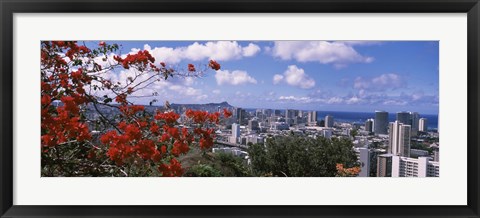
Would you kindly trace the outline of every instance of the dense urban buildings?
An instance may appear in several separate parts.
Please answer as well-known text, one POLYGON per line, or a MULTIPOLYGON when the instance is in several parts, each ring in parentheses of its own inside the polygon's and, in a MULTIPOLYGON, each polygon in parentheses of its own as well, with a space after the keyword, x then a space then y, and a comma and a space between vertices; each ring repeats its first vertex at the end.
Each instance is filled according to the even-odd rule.
POLYGON ((232 108, 234 115, 231 119, 227 120, 223 129, 217 130, 218 138, 219 152, 229 152, 237 155, 242 155, 248 159, 248 155, 243 152, 252 144, 264 144, 269 138, 281 135, 287 136, 292 135, 315 138, 322 137, 327 139, 340 138, 346 138, 352 141, 354 150, 357 154, 358 165, 361 169, 358 176, 363 177, 439 177, 439 154, 438 133, 435 129, 427 130, 427 118, 423 117, 417 112, 402 111, 390 114, 386 111, 376 111, 371 113, 371 118, 364 117, 363 122, 356 122, 352 117, 350 122, 343 119, 341 115, 334 115, 317 111, 305 111, 293 109, 280 110, 276 109, 252 109, 235 107, 225 104, 221 107, 215 107, 215 112, 227 108, 232 108), (229 150, 222 147, 235 147, 229 150), (322 113, 322 120, 317 116, 322 113))

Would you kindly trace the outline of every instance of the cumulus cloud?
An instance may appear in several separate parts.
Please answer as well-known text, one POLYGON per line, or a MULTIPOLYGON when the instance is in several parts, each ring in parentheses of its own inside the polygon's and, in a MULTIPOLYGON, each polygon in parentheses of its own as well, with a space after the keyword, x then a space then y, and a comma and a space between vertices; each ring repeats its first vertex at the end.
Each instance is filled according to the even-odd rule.
POLYGON ((218 70, 215 75, 215 79, 216 79, 218 85, 228 84, 233 85, 238 85, 250 83, 255 84, 257 84, 257 80, 252 77, 245 71, 237 70, 230 72, 227 70, 218 70))
POLYGON ((373 57, 365 56, 361 55, 353 48, 353 44, 344 42, 313 41, 276 41, 270 52, 275 57, 277 57, 283 60, 295 60, 299 62, 318 62, 324 64, 334 64, 335 67, 340 68, 352 63, 369 63, 375 60, 373 57))
POLYGON ((356 89, 360 89, 374 91, 390 90, 395 89, 406 87, 406 82, 401 76, 396 74, 391 73, 389 74, 383 74, 377 77, 371 78, 369 78, 357 77, 354 82, 354 88, 356 89))
POLYGON ((249 43, 249 45, 245 47, 242 48, 243 51, 242 52, 243 56, 248 57, 253 56, 259 52, 261 50, 259 46, 255 44, 251 43, 249 43))
MULTIPOLYGON (((213 59, 219 61, 224 61, 240 59, 243 57, 250 57, 256 55, 261 49, 258 45, 251 43, 247 46, 242 46, 235 41, 216 41, 214 42, 210 42, 200 43, 196 42, 186 47, 178 47, 174 48, 170 47, 158 47, 152 48, 150 45, 146 44, 143 49, 148 50, 156 60, 156 63, 164 62, 168 64, 177 64, 183 60, 198 61, 209 59, 213 59)), ((139 49, 132 49, 131 53, 138 52, 139 49)))
POLYGON ((273 79, 273 83, 276 84, 283 82, 287 83, 289 85, 299 87, 303 89, 309 89, 315 86, 315 81, 306 74, 303 69, 299 68, 295 65, 289 65, 287 69, 283 74, 284 75, 276 74, 274 75, 273 79))

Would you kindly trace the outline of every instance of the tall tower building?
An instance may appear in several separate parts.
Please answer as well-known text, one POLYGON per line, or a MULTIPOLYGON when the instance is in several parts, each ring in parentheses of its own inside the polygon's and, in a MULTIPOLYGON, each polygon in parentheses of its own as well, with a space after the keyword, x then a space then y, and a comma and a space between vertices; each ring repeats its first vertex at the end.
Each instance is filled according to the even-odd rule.
POLYGON ((308 114, 307 119, 309 127, 310 126, 316 126, 317 122, 317 112, 315 111, 309 111, 308 114))
POLYGON ((394 155, 408 157, 410 156, 410 148, 411 130, 411 126, 409 125, 405 125, 401 123, 397 120, 397 121, 390 123, 389 128, 390 128, 389 137, 389 145, 388 149, 389 153, 393 154, 394 155))
POLYGON ((374 131, 376 135, 381 134, 388 134, 387 127, 388 129, 388 112, 382 111, 376 111, 375 114, 375 120, 374 131))
POLYGON ((325 118, 325 127, 333 127, 334 123, 334 119, 333 116, 329 115, 328 114, 325 118))
POLYGON ((398 123, 401 123, 406 125, 410 125, 411 123, 410 113, 408 112, 397 112, 396 116, 396 120, 400 122, 398 123))
POLYGON ((232 137, 236 138, 236 139, 240 137, 240 125, 235 123, 233 123, 232 126, 232 137))
POLYGON ((383 155, 378 155, 377 160, 377 177, 392 177, 392 159, 393 155, 391 154, 381 154, 383 155))
POLYGON ((411 112, 410 115, 411 121, 410 126, 411 124, 411 131, 412 136, 417 136, 419 129, 419 113, 417 112, 411 112))
POLYGON ((373 132, 373 128, 374 120, 372 119, 368 119, 365 123, 365 131, 369 132, 367 133, 371 133, 373 132))
POLYGON ((259 124, 258 120, 254 119, 250 120, 248 122, 248 129, 251 131, 260 129, 259 128, 259 124))
POLYGON ((420 118, 419 121, 419 131, 423 132, 427 132, 428 128, 427 130, 427 119, 425 118, 420 118))
POLYGON ((361 177, 369 177, 370 173, 370 155, 371 157, 370 150, 367 148, 360 148, 359 150, 360 152, 359 157, 361 168, 361 170, 358 176, 361 177))

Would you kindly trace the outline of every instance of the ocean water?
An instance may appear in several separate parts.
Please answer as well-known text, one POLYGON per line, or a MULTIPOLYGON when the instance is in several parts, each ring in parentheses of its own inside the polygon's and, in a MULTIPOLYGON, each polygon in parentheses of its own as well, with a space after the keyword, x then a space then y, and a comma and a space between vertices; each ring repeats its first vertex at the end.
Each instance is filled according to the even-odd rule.
MULTIPOLYGON (((375 119, 375 113, 373 112, 349 112, 327 111, 317 111, 317 120, 324 120, 326 115, 330 115, 333 116, 334 120, 335 121, 353 123, 359 123, 363 124, 366 120, 371 118, 375 119)), ((420 114, 419 113, 419 118, 426 118, 427 120, 427 125, 429 129, 438 129, 438 115, 420 114)), ((396 113, 389 113, 389 122, 394 122, 396 119, 396 113)))

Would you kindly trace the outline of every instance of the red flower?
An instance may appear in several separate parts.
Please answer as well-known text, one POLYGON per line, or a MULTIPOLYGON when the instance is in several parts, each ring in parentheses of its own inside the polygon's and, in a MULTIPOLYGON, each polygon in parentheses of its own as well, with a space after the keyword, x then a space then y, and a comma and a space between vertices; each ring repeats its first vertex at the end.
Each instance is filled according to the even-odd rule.
POLYGON ((51 103, 51 97, 48 95, 44 94, 43 96, 42 94, 41 103, 43 105, 47 105, 51 103))
POLYGON ((106 46, 106 43, 104 41, 100 41, 99 44, 99 46, 104 47, 106 46))
POLYGON ((225 118, 230 118, 228 117, 232 116, 232 112, 225 108, 224 107, 223 112, 225 118))
POLYGON ((219 64, 214 60, 210 60, 209 65, 209 67, 215 70, 219 70, 220 68, 220 64, 219 64))
POLYGON ((188 64, 188 71, 193 72, 197 71, 196 70, 194 65, 192 64, 188 64))
POLYGON ((168 134, 164 133, 161 138, 160 141, 162 142, 166 142, 170 140, 170 136, 168 134))
POLYGON ((157 120, 164 120, 167 125, 170 125, 175 124, 180 117, 180 115, 175 113, 176 112, 167 112, 161 113, 163 112, 157 112, 157 113, 154 118, 157 120))

